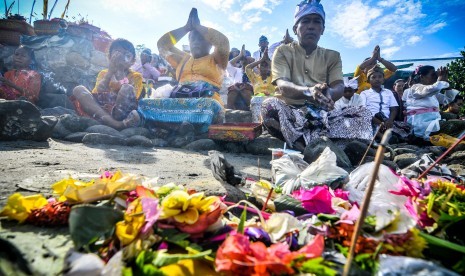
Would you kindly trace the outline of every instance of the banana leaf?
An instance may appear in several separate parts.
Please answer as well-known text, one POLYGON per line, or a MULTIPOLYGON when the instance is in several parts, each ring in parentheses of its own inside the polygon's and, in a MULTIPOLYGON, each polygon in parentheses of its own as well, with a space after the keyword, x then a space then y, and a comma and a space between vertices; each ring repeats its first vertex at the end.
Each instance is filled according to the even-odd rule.
POLYGON ((284 211, 289 210, 294 212, 295 216, 299 216, 301 215, 308 214, 308 211, 303 208, 302 205, 301 201, 298 200, 288 195, 282 195, 274 200, 275 207, 277 212, 281 212, 284 211))
POLYGON ((117 222, 123 220, 124 216, 123 212, 105 206, 83 205, 77 205, 72 208, 69 219, 69 224, 70 234, 76 249, 83 247, 95 242, 101 237, 108 238, 114 233, 115 225, 117 222))

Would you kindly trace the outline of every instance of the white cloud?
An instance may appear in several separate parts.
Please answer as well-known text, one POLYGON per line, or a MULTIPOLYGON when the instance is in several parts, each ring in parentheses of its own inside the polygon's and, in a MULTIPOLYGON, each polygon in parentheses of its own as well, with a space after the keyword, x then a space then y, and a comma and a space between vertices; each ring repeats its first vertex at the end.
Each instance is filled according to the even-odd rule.
POLYGON ((201 0, 204 4, 216 10, 219 10, 226 11, 230 10, 233 5, 236 1, 237 0, 201 0))
POLYGON ((204 25, 204 26, 212 28, 216 30, 222 31, 223 29, 224 28, 220 25, 214 22, 213 22, 206 20, 202 20, 202 25, 204 25))
POLYGON ((378 4, 380 7, 391 7, 396 5, 401 0, 383 0, 385 1, 379 1, 378 4))
POLYGON ((130 15, 140 17, 143 19, 148 19, 160 14, 167 1, 163 0, 156 1, 146 0, 102 0, 101 4, 104 10, 109 10, 115 12, 119 12, 124 11, 130 15))
POLYGON ((394 53, 398 52, 401 48, 402 47, 394 46, 392 47, 382 49, 382 53, 381 51, 382 56, 387 57, 385 58, 390 58, 392 57, 394 53))
POLYGON ((428 26, 425 31, 426 34, 432 34, 440 30, 446 26, 447 26, 447 23, 445 22, 437 22, 428 26))
POLYGON ((242 6, 242 11, 250 11, 255 10, 264 11, 271 14, 274 8, 282 2, 282 0, 250 0, 242 6))
POLYGON ((252 28, 254 24, 259 22, 262 21, 261 12, 257 12, 257 13, 253 15, 247 16, 243 22, 246 22, 242 25, 242 29, 245 31, 251 29, 253 29, 252 28))
POLYGON ((238 24, 242 23, 242 13, 240 12, 234 12, 228 16, 228 19, 232 22, 236 24, 238 24))
POLYGON ((383 46, 384 46, 388 47, 393 45, 394 43, 394 39, 390 37, 386 38, 381 44, 383 46))
POLYGON ((411 36, 407 41, 408 46, 409 45, 413 45, 419 42, 420 40, 421 42, 421 36, 419 36, 413 35, 415 36, 411 36))
POLYGON ((371 41, 371 34, 369 31, 370 22, 378 17, 382 14, 382 9, 374 8, 364 4, 361 0, 357 0, 347 4, 340 4, 337 9, 338 11, 333 20, 329 22, 329 28, 331 32, 333 32, 342 37, 345 42, 351 47, 360 48, 367 46, 371 41))

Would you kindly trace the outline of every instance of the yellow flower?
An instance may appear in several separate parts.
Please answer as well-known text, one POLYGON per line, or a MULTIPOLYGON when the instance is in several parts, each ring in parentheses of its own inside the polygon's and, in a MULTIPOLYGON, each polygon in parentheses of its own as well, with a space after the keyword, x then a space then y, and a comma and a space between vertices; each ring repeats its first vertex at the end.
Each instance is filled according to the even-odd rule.
POLYGON ((162 209, 160 219, 164 219, 172 217, 174 218, 174 220, 180 223, 193 224, 197 221, 201 213, 209 211, 210 207, 218 198, 214 196, 204 198, 204 193, 195 193, 190 195, 185 191, 179 190, 175 190, 165 197, 161 203, 162 209))
POLYGON ((116 234, 118 238, 121 242, 123 246, 127 245, 133 241, 136 238, 145 222, 145 217, 141 201, 141 198, 138 198, 132 202, 129 206, 124 216, 124 221, 121 221, 116 224, 116 234))
POLYGON ((7 204, 4 208, 0 214, 0 216, 6 216, 11 219, 14 219, 20 222, 24 222, 30 214, 32 210, 41 208, 46 205, 47 205, 48 201, 41 195, 22 196, 20 193, 16 193, 8 197, 7 204))

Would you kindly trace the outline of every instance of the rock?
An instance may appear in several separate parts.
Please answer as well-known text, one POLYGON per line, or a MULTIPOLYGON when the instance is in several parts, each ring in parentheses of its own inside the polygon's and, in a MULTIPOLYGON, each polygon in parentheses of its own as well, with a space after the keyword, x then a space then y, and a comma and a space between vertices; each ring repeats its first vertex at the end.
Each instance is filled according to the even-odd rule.
MULTIPOLYGON (((246 152, 246 143, 241 143, 227 142, 223 144, 222 145, 225 151, 233 153, 242 153, 246 152)), ((269 150, 268 152, 270 152, 269 150)))
POLYGON ((412 153, 403 153, 405 154, 400 154, 395 157, 394 160, 394 161, 400 169, 406 168, 407 167, 415 162, 420 159, 416 154, 412 153))
POLYGON ((394 149, 393 149, 396 155, 404 154, 409 153, 414 153, 418 152, 418 149, 402 148, 396 148, 394 149))
POLYGON ((202 179, 196 180, 189 182, 189 188, 193 189, 198 192, 205 192, 205 195, 210 196, 222 196, 226 195, 226 201, 233 202, 237 202, 241 200, 245 200, 246 198, 245 194, 238 188, 227 183, 223 184, 217 180, 213 178, 202 179))
POLYGON ((465 121, 463 120, 451 120, 447 121, 441 121, 440 124, 441 133, 449 135, 455 137, 459 137, 460 134, 464 132, 465 126, 465 121))
POLYGON ((54 128, 52 133, 52 137, 58 139, 62 139, 71 134, 72 132, 67 129, 59 119, 58 121, 54 128))
POLYGON ((96 144, 117 145, 121 145, 125 146, 126 144, 126 139, 122 137, 118 136, 114 136, 105 134, 97 133, 87 133, 82 140, 82 143, 87 144, 96 144))
POLYGON ((91 52, 91 56, 90 63, 93 65, 100 67, 107 68, 108 66, 108 60, 106 54, 102 52, 95 50, 91 52))
POLYGON ((166 147, 168 146, 168 142, 165 141, 165 140, 158 138, 151 140, 154 147, 166 147))
MULTIPOLYGON (((425 148, 426 152, 431 153, 432 153, 437 157, 441 156, 446 150, 446 148, 445 147, 437 146, 432 146, 425 148)), ((464 149, 465 151, 465 148, 464 149)))
POLYGON ((55 106, 57 107, 49 108, 45 108, 40 111, 42 116, 53 116, 57 117, 65 115, 72 115, 76 116, 76 114, 74 110, 70 109, 60 106, 55 106))
POLYGON ((124 134, 123 136, 119 131, 112 128, 108 126, 102 125, 96 125, 89 127, 84 131, 90 133, 95 133, 104 134, 112 136, 124 138, 124 134))
POLYGON ((450 164, 452 165, 448 165, 448 168, 453 171, 458 175, 463 176, 461 177, 465 177, 465 165, 457 164, 450 164))
POLYGON ((127 139, 127 146, 134 146, 149 147, 153 147, 153 144, 151 140, 144 136, 139 135, 135 135, 127 139))
MULTIPOLYGON (((368 144, 358 141, 353 141, 349 143, 348 143, 344 149, 344 151, 346 155, 349 159, 351 163, 354 167, 358 166, 360 162, 368 147, 368 144)), ((367 156, 375 156, 376 152, 376 150, 372 148, 371 147, 368 151, 367 156)), ((364 163, 366 162, 365 160, 364 163)))
POLYGON ((79 67, 77 68, 86 69, 90 66, 90 61, 84 58, 77 52, 69 52, 66 56, 66 61, 68 66, 79 67))
POLYGON ((149 130, 145 128, 141 127, 134 127, 132 128, 128 128, 121 131, 120 132, 123 136, 127 137, 131 137, 136 135, 143 136, 149 138, 151 138, 151 135, 149 130))
POLYGON ((455 152, 449 157, 444 161, 444 163, 449 164, 465 164, 465 151, 459 151, 455 152))
POLYGON ((271 155, 271 150, 270 152, 269 148, 282 148, 284 144, 284 142, 276 138, 269 135, 263 135, 259 137, 248 143, 246 147, 247 152, 251 154, 262 155, 271 155))
MULTIPOLYGON (((90 134, 90 131, 85 131, 90 127, 99 125, 99 122, 90 118, 78 116, 76 115, 65 115, 60 118, 60 122, 62 123, 65 128, 72 132, 89 132, 90 134)), ((110 133, 109 133, 105 133, 107 134, 114 135, 110 133)))
POLYGON ((40 141, 46 140, 52 136, 53 130, 57 122, 57 118, 48 116, 42 117, 38 108, 30 102, 21 100, 10 101, 0 100, 0 140, 16 140, 20 139, 40 141))
MULTIPOLYGON (((398 167, 396 163, 392 161, 384 159, 382 163, 390 168, 395 171, 398 167)), ((367 156, 364 161, 363 164, 367 163, 375 161, 374 160, 374 156, 367 156)))
POLYGON ((225 122, 228 123, 251 123, 252 121, 252 112, 250 111, 234 110, 230 109, 226 109, 225 114, 225 122))
POLYGON ((75 132, 77 133, 72 133, 64 138, 64 140, 77 143, 82 143, 83 137, 89 133, 85 132, 75 132))
POLYGON ((184 147, 185 149, 193 151, 201 151, 216 150, 220 150, 220 148, 213 140, 209 139, 199 139, 201 140, 197 140, 190 143, 184 147))
POLYGON ((190 133, 190 134, 183 136, 176 136, 170 144, 173 147, 181 148, 194 141, 195 137, 193 133, 190 133))
POLYGON ((325 137, 321 137, 318 139, 316 139, 307 145, 304 151, 304 160, 310 164, 317 160, 326 147, 327 147, 336 154, 337 158, 337 166, 349 171, 352 169, 352 165, 350 160, 343 150, 342 150, 332 142, 329 138, 325 137))

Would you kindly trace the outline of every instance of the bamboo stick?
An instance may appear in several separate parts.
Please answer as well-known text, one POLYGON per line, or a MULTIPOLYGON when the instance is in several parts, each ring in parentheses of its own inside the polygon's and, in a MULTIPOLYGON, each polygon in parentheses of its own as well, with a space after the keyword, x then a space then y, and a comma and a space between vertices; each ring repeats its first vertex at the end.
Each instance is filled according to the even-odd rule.
POLYGON ((427 173, 436 165, 451 151, 462 141, 465 139, 465 134, 460 138, 451 146, 447 149, 447 151, 442 154, 434 163, 419 176, 418 179, 421 179, 426 176, 427 173))
POLYGON ((372 194, 379 170, 379 168, 384 158, 385 147, 391 137, 392 129, 387 129, 384 134, 381 142, 378 148, 375 159, 375 163, 371 177, 368 185, 366 189, 362 204, 361 206, 360 215, 356 223, 353 235, 352 234, 351 244, 347 260, 344 267, 343 276, 348 276, 350 271, 351 266, 354 258, 356 244, 361 231, 361 228, 364 222, 370 202, 372 194))
POLYGON ((361 166, 366 157, 367 153, 368 155, 369 150, 372 146, 377 136, 380 132, 381 128, 384 124, 385 123, 381 123, 380 126, 378 126, 377 130, 374 136, 366 150, 363 156, 358 165, 358 167, 361 166))

